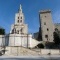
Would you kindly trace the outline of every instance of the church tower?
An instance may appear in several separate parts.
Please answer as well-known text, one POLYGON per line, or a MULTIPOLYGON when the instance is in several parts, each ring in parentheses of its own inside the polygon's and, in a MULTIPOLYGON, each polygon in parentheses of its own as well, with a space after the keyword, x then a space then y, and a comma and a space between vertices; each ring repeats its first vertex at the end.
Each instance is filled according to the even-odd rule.
POLYGON ((28 29, 27 24, 24 23, 25 18, 24 17, 23 10, 22 12, 22 8, 21 4, 18 12, 18 13, 15 14, 15 22, 16 23, 12 24, 10 34, 9 33, 9 38, 7 40, 9 39, 9 41, 8 45, 11 46, 16 46, 27 47, 31 47, 33 43, 34 42, 31 42, 36 40, 32 39, 32 35, 30 34, 28 34, 28 29))
POLYGON ((24 24, 24 18, 25 20, 24 15, 22 11, 22 7, 21 4, 18 12, 18 13, 15 14, 15 25, 14 23, 11 27, 11 29, 10 33, 13 34, 27 34, 28 33, 27 24, 24 24))
POLYGON ((20 5, 19 11, 20 12, 16 13, 15 18, 15 24, 21 24, 19 25, 24 24, 24 15, 22 11, 22 6, 20 5))

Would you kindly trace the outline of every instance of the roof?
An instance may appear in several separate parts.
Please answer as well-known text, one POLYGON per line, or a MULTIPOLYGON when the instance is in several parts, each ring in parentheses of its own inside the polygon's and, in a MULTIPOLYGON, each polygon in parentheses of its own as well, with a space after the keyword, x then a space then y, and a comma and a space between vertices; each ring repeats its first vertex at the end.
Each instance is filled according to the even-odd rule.
POLYGON ((42 10, 41 9, 40 14, 45 13, 50 13, 52 11, 50 10, 42 10))

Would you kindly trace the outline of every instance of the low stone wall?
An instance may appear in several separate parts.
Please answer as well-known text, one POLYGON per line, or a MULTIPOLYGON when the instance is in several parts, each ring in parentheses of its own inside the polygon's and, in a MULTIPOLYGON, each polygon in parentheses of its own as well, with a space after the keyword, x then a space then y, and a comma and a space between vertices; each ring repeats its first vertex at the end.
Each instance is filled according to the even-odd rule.
MULTIPOLYGON (((5 48, 5 54, 4 54, 5 56, 39 56, 39 55, 50 55, 51 54, 51 55, 59 55, 60 54, 60 50, 56 50, 56 49, 28 49, 28 48, 24 48, 24 47, 7 47, 5 48)), ((1 48, 1 47, 0 47, 1 48)), ((1 50, 1 49, 0 49, 1 50)))
POLYGON ((39 44, 40 42, 34 39, 33 39, 31 34, 11 34, 7 35, 0 35, 0 46, 19 46, 32 48, 39 44), (34 42, 34 43, 33 44, 33 42, 34 42))
POLYGON ((25 56, 30 55, 28 56, 33 55, 38 55, 38 53, 32 50, 26 48, 20 47, 6 47, 5 51, 6 49, 5 55, 10 56, 8 55, 19 56, 23 56, 24 55, 25 56))
POLYGON ((32 49, 37 52, 38 52, 42 55, 50 55, 48 54, 55 55, 59 55, 60 54, 60 50, 58 49, 32 49))
POLYGON ((0 35, 0 46, 4 46, 5 44, 5 35, 0 35))

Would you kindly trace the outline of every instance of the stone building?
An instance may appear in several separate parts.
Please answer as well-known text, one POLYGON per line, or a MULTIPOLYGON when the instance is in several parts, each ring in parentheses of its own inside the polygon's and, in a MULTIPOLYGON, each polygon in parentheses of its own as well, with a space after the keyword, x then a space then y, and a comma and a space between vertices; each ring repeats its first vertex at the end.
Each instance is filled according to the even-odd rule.
POLYGON ((16 23, 12 24, 9 36, 9 44, 7 45, 12 46, 17 46, 28 47, 32 47, 36 46, 39 42, 34 39, 33 39, 31 34, 28 34, 28 25, 24 23, 24 18, 25 20, 24 15, 22 11, 22 6, 20 4, 20 7, 19 12, 15 14, 15 22, 16 23), (34 42, 34 43, 33 44, 33 42, 34 42))
POLYGON ((53 38, 54 26, 53 22, 52 21, 51 11, 49 10, 43 10, 39 12, 40 24, 42 35, 42 40, 45 41, 53 42, 54 39, 53 38))
POLYGON ((20 4, 19 12, 15 14, 15 23, 11 25, 11 28, 9 36, 9 46, 17 46, 28 47, 29 42, 28 39, 29 41, 32 37, 32 35, 30 34, 28 34, 28 29, 27 24, 24 23, 24 18, 25 20, 24 15, 22 10, 22 6, 20 4))

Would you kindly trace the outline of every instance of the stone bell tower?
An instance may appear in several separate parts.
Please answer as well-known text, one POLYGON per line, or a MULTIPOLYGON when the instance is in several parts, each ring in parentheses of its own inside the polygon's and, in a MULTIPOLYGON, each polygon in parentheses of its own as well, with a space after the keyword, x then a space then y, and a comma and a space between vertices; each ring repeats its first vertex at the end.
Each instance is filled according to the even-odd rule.
POLYGON ((52 23, 51 11, 49 10, 43 10, 39 12, 39 15, 41 27, 42 39, 44 41, 46 41, 53 42, 54 38, 53 38, 54 26, 53 21, 52 23))
POLYGON ((25 20, 24 15, 22 11, 22 7, 21 4, 18 12, 18 13, 15 14, 15 25, 14 23, 11 27, 11 29, 10 33, 13 34, 27 34, 28 33, 27 24, 24 24, 24 18, 25 20))

